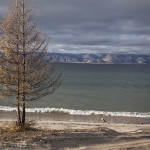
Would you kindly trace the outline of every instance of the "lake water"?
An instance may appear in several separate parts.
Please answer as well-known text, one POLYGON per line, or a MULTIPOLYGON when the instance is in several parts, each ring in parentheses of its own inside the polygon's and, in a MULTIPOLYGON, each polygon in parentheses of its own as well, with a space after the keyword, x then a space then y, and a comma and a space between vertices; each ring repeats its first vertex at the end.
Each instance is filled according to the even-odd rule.
MULTIPOLYGON (((62 86, 52 95, 48 96, 37 102, 30 103, 29 107, 46 108, 44 107, 53 108, 63 108, 72 110, 89 110, 115 112, 150 112, 150 65, 144 65, 112 64, 59 64, 58 67, 63 68, 64 72, 64 80, 62 86)), ((0 105, 5 105, 4 103, 0 102, 0 105)))

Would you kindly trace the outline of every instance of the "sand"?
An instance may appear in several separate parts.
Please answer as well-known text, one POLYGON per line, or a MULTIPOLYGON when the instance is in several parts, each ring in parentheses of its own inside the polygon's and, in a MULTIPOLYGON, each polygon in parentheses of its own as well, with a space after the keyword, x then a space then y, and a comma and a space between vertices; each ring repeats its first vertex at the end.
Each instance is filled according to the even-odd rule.
MULTIPOLYGON (((150 124, 132 123, 116 122, 106 121, 108 122, 97 121, 97 122, 78 119, 79 120, 72 119, 67 121, 66 119, 62 120, 49 120, 43 119, 37 121, 35 128, 38 130, 34 131, 29 131, 18 133, 9 134, 4 133, 0 132, 0 150, 58 150, 114 150, 125 150, 129 149, 134 150, 150 150, 150 124), (5 134, 8 136, 6 138, 5 134)), ((10 117, 4 118, 4 117, 0 119, 0 126, 6 125, 15 119, 8 118, 10 117)), ((136 120, 136 122, 140 122, 142 118, 131 119, 136 120)), ((128 117, 128 122, 131 120, 128 117)))

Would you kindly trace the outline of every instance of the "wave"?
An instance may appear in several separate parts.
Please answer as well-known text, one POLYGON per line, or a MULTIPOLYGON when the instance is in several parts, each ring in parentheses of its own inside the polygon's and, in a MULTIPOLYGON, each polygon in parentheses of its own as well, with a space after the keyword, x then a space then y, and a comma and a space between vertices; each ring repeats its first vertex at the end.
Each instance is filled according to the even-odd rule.
MULTIPOLYGON (((113 116, 119 116, 134 117, 146 118, 150 118, 150 112, 118 112, 102 111, 86 110, 75 110, 71 109, 57 108, 52 108, 46 107, 48 108, 26 108, 26 112, 41 113, 49 113, 53 112, 62 113, 66 113, 72 115, 98 115, 113 116)), ((17 108, 13 107, 0 106, 0 111, 17 111, 17 108)))

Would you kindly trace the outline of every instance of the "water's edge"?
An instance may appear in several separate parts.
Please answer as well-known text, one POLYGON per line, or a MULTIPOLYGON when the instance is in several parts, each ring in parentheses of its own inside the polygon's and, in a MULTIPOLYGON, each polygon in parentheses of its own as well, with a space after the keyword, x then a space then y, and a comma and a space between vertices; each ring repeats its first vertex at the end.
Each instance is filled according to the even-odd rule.
MULTIPOLYGON (((150 118, 150 112, 116 112, 102 111, 86 110, 75 110, 71 109, 57 108, 52 108, 46 107, 48 108, 28 108, 27 107, 26 112, 39 113, 49 113, 53 112, 54 114, 54 112, 58 113, 74 115, 98 115, 111 116, 115 116, 132 117, 149 118, 150 118)), ((10 112, 12 111, 16 111, 18 110, 14 107, 0 106, 0 111, 6 111, 10 112)))

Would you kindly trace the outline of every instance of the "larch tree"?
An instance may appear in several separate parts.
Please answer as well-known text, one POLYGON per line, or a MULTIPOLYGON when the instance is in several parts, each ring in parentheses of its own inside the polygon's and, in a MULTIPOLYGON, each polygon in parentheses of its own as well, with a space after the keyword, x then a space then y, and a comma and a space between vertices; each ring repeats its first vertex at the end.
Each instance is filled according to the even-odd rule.
POLYGON ((1 32, 0 37, 0 93, 1 99, 17 107, 17 124, 25 124, 26 116, 26 103, 37 100, 52 93, 59 87, 62 82, 62 72, 58 72, 56 69, 56 64, 52 62, 52 57, 47 55, 47 47, 49 42, 49 38, 45 36, 41 36, 42 32, 39 28, 32 9, 29 5, 31 4, 26 0, 13 0, 8 11, 8 15, 5 17, 0 25, 1 32))

